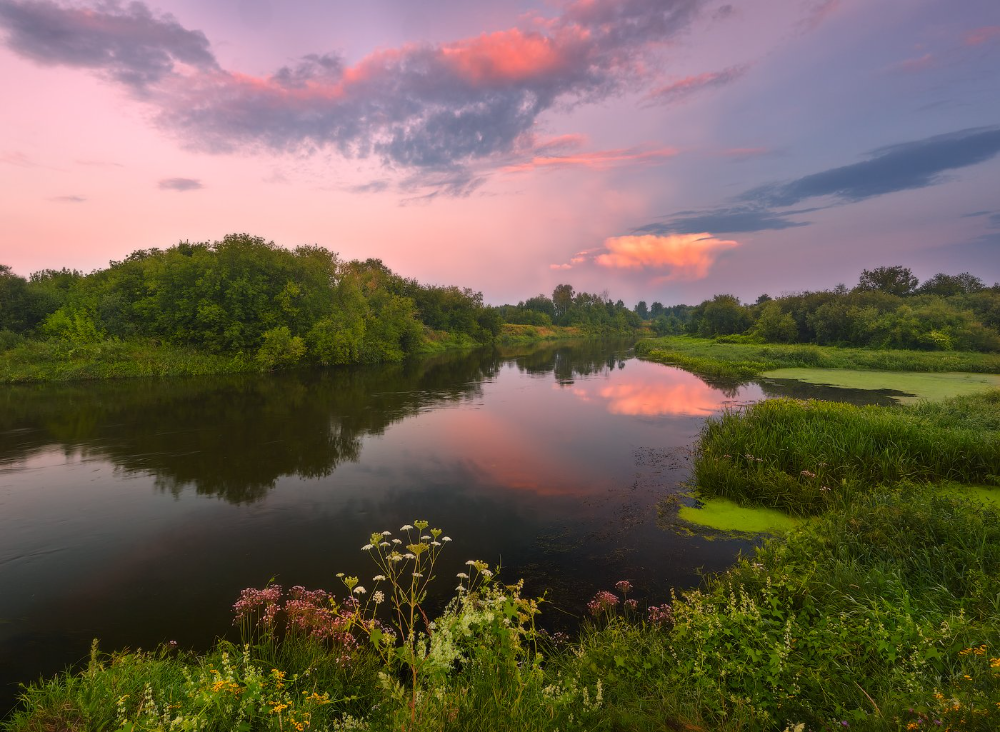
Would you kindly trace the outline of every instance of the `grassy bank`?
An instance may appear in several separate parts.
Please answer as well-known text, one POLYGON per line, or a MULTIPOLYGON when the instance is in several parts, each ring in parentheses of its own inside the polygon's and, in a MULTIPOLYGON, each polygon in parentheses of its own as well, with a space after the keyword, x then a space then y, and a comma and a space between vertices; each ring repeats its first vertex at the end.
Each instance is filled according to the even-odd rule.
POLYGON ((0 384, 51 382, 157 376, 181 376, 236 373, 261 370, 252 359, 239 356, 220 356, 199 351, 193 348, 173 346, 145 340, 110 340, 94 343, 77 344, 54 339, 50 340, 27 340, 13 348, 0 352, 0 384))
POLYGON ((1000 373, 1000 355, 972 352, 942 351, 924 351, 842 348, 829 346, 759 344, 747 342, 735 337, 714 340, 684 336, 670 336, 642 341, 636 346, 636 353, 644 359, 677 366, 702 375, 719 378, 750 379, 772 370, 786 368, 864 369, 888 371, 1000 373))
POLYGON ((695 480, 702 495, 724 497, 743 504, 777 507, 796 514, 814 513, 851 500, 877 486, 948 481, 970 484, 1000 484, 1000 390, 934 403, 894 407, 861 407, 840 403, 778 399, 761 402, 710 421, 704 429, 694 467, 695 480))
MULTIPOLYGON (((17 343, 0 349, 0 384, 59 382, 82 380, 203 375, 259 372, 280 368, 293 368, 304 364, 275 364, 267 368, 256 358, 242 354, 218 355, 190 347, 175 346, 150 339, 112 339, 89 343, 77 343, 56 339, 45 340, 19 339, 17 343)), ((505 324, 496 340, 496 345, 528 345, 542 342, 597 337, 576 327, 540 326, 522 326, 505 324)), ((415 353, 422 356, 487 347, 466 334, 441 331, 428 331, 415 353)))
POLYGON ((9 732, 45 730, 654 730, 763 730, 902 729, 993 730, 1000 719, 1000 512, 931 490, 881 490, 829 512, 792 532, 785 541, 771 541, 726 573, 709 578, 701 590, 637 603, 627 582, 598 594, 590 604, 591 617, 577 640, 566 642, 536 630, 538 602, 522 597, 520 585, 487 584, 460 594, 411 647, 363 620, 371 603, 293 589, 286 597, 276 588, 245 592, 239 603, 247 645, 223 642, 201 657, 166 647, 154 652, 93 653, 85 669, 30 686, 18 711, 2 725, 9 732))

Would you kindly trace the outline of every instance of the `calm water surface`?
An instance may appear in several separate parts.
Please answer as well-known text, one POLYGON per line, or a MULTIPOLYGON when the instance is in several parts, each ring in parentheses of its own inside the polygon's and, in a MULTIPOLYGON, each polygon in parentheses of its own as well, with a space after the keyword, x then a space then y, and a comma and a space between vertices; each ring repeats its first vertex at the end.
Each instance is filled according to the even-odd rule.
POLYGON ((84 658, 92 638, 99 637, 104 649, 154 646, 172 639, 187 647, 205 648, 215 637, 231 633, 230 607, 242 588, 277 582, 336 589, 336 571, 370 577, 374 568, 359 549, 370 533, 425 518, 452 536, 439 576, 442 592, 451 593, 450 579, 470 557, 501 563, 507 581, 525 577, 529 594, 548 592, 550 625, 572 625, 592 593, 628 577, 653 601, 662 601, 671 586, 695 586, 699 571, 725 568, 747 542, 679 536, 658 526, 656 504, 689 475, 688 451, 706 417, 728 405, 760 399, 760 386, 718 389, 681 370, 635 360, 626 347, 592 344, 537 348, 521 354, 475 353, 386 368, 249 376, 0 388, 0 715, 13 704, 16 683, 48 675, 84 658))

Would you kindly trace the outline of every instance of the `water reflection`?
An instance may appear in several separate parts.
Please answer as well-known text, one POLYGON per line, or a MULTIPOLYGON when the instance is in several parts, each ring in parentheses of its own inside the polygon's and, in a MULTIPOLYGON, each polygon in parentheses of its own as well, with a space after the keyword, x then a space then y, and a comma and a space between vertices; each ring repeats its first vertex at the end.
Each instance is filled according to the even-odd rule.
POLYGON ((655 525, 655 504, 687 477, 686 451, 709 413, 729 401, 759 398, 756 388, 719 391, 676 369, 635 361, 622 346, 594 343, 463 354, 384 368, 269 375, 0 388, 0 714, 13 698, 12 683, 51 673, 85 656, 91 638, 100 636, 106 648, 148 646, 173 638, 186 646, 203 647, 229 629, 229 607, 241 588, 277 578, 284 583, 331 587, 334 571, 370 577, 371 570, 359 549, 372 529, 395 528, 421 516, 447 529, 456 542, 441 568, 442 577, 472 556, 503 562, 505 577, 526 579, 529 592, 548 595, 559 608, 552 622, 569 623, 594 591, 626 576, 653 594, 698 582, 698 571, 724 568, 745 542, 710 542, 661 532, 655 525))
POLYGON ((595 399, 605 401, 609 413, 636 416, 653 416, 674 415, 707 416, 739 403, 741 394, 744 402, 747 398, 758 398, 759 394, 753 390, 728 389, 724 390, 712 387, 695 375, 681 371, 672 371, 667 379, 662 369, 651 368, 645 364, 639 364, 637 369, 631 369, 626 378, 616 378, 612 383, 600 384, 589 383, 583 386, 571 386, 571 392, 579 398, 588 401, 595 399))

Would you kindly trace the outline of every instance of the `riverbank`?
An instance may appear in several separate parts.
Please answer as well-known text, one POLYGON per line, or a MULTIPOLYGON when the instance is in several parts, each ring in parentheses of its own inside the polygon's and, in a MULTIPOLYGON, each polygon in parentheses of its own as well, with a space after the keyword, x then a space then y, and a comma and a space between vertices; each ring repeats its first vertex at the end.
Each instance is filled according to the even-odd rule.
POLYGON ((883 350, 793 344, 784 345, 752 343, 738 337, 711 339, 682 336, 668 336, 640 341, 636 346, 636 354, 643 359, 680 367, 703 376, 733 379, 752 379, 773 370, 791 368, 854 369, 887 371, 1000 373, 1000 355, 975 352, 943 351, 883 350))
MULTIPOLYGON (((695 470, 702 491, 815 516, 693 591, 657 596, 623 582, 596 595, 580 635, 572 641, 537 630, 547 604, 523 597, 519 585, 482 586, 478 592, 460 592, 416 649, 368 637, 351 596, 372 610, 391 593, 392 578, 411 580, 410 563, 430 551, 452 551, 452 542, 410 553, 394 576, 377 565, 346 590, 331 604, 327 595, 265 588, 245 594, 241 607, 257 611, 243 630, 248 646, 221 642, 205 655, 187 654, 168 644, 155 652, 94 653, 84 669, 37 684, 25 692, 21 709, 3 725, 7 731, 108 729, 551 730, 801 730, 997 729, 1000 714, 1000 511, 977 497, 1000 489, 963 490, 955 482, 997 484, 1000 391, 930 404, 885 408, 774 400, 711 420, 701 437, 695 470)), ((393 539, 346 527, 372 550, 393 539)), ((411 544, 432 546, 443 534, 419 531, 426 538, 402 537, 411 544)), ((466 573, 484 575, 485 565, 475 564, 466 573)))
POLYGON ((278 606, 275 624, 291 623, 284 637, 267 630, 245 646, 221 642, 206 656, 186 654, 169 645, 152 652, 93 653, 85 669, 34 685, 24 693, 22 708, 3 725, 7 731, 113 729, 418 730, 828 730, 848 727, 874 731, 908 729, 988 730, 1000 723, 1000 625, 996 598, 1000 592, 1000 512, 937 492, 882 490, 823 515, 780 541, 772 541, 722 575, 709 577, 701 590, 633 605, 635 595, 625 583, 598 594, 591 604, 593 616, 577 640, 567 642, 535 630, 537 602, 521 597, 518 585, 483 590, 453 601, 410 663, 405 646, 387 662, 357 625, 337 624, 353 608, 341 598, 338 612, 322 596, 293 589, 287 601, 276 588, 244 594, 243 606, 254 604, 265 618, 270 597, 278 606), (313 633, 322 617, 337 633, 313 633))
MULTIPOLYGON (((296 363, 264 365, 258 358, 241 354, 218 355, 189 347, 176 346, 151 339, 109 339, 96 342, 77 343, 58 339, 21 339, 18 343, 0 351, 0 384, 18 384, 149 377, 195 376, 259 372, 303 367, 296 363)), ((504 324, 493 344, 479 343, 466 334, 430 330, 415 351, 417 357, 497 346, 518 345, 605 337, 603 333, 592 333, 576 327, 548 326, 528 326, 504 324)))

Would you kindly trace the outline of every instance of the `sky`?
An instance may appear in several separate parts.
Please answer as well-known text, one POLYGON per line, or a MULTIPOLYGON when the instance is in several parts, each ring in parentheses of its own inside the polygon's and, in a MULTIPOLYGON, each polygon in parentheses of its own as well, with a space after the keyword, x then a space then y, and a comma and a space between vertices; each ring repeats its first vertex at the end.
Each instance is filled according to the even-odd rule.
POLYGON ((758 296, 855 284, 862 269, 903 264, 923 280, 937 272, 971 272, 991 284, 1000 279, 1000 7, 996 0, 371 0, 112 1, 0 0, 0 261, 22 275, 44 268, 100 269, 136 250, 247 232, 286 247, 317 243, 348 259, 376 257, 400 274, 426 283, 472 287, 493 304, 522 300, 565 283, 627 302, 694 303, 723 292, 751 302, 758 296))

